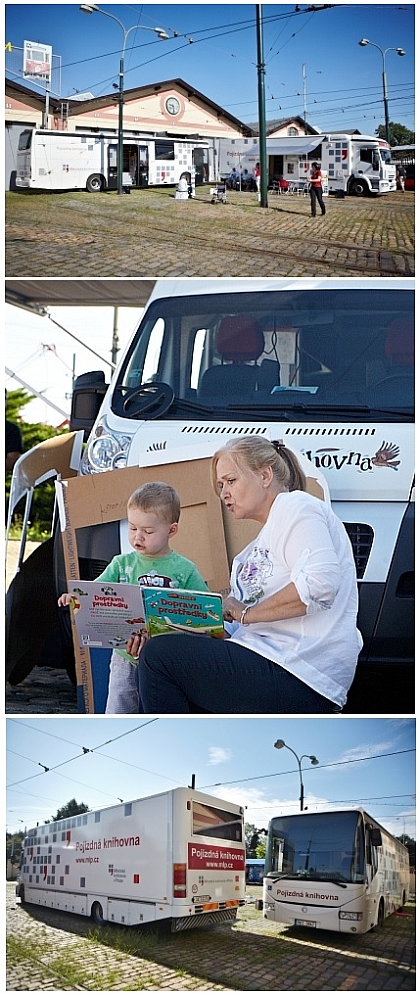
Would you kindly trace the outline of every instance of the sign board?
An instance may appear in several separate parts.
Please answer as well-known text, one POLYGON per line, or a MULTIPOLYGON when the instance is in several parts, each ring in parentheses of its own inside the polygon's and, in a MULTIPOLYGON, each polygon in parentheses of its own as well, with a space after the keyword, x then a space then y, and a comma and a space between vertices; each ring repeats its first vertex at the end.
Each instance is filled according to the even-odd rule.
POLYGON ((26 79, 41 79, 49 83, 51 78, 52 56, 52 47, 36 42, 24 41, 23 56, 23 74, 26 79))

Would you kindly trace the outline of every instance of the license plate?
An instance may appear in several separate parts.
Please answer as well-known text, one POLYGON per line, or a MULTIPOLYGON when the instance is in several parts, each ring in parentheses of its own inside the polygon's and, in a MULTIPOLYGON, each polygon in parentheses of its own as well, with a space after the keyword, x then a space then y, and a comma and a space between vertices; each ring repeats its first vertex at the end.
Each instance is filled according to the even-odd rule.
POLYGON ((294 925, 297 926, 303 926, 316 928, 318 924, 314 921, 310 921, 305 919, 295 919, 294 921, 294 925))

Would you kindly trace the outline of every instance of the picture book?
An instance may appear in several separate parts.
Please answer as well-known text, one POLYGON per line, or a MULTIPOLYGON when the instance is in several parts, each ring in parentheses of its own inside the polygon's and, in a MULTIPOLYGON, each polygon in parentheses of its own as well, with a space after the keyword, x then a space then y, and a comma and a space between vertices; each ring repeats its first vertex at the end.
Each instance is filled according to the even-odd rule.
POLYGON ((78 580, 69 584, 70 604, 75 623, 79 645, 85 648, 100 648, 115 649, 136 665, 136 661, 125 652, 125 643, 133 636, 146 631, 149 637, 164 633, 179 633, 204 634, 220 638, 224 638, 222 596, 216 593, 167 588, 138 586, 126 583, 78 580))
POLYGON ((100 648, 115 649, 124 648, 128 639, 146 629, 145 616, 141 588, 133 584, 114 582, 77 580, 69 584, 70 606, 75 622, 79 646, 86 648, 100 648))
POLYGON ((216 593, 167 588, 141 587, 147 631, 150 637, 160 634, 169 632, 178 633, 204 634, 220 638, 224 637, 222 596, 216 593))

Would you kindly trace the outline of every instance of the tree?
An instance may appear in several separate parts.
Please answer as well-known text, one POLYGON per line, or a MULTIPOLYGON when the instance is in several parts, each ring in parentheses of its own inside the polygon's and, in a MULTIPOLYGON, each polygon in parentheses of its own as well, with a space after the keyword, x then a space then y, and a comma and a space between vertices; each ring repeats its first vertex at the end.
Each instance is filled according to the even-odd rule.
POLYGON ((58 810, 55 816, 51 820, 55 822, 63 820, 72 817, 76 815, 85 813, 90 810, 86 804, 77 802, 75 798, 74 798, 68 802, 68 803, 58 810))
MULTIPOLYGON (((405 126, 394 122, 389 122, 389 132, 390 138, 389 142, 391 146, 402 145, 411 145, 415 144, 415 133, 406 128, 405 126)), ((386 130, 384 125, 379 125, 375 132, 380 139, 386 140, 386 130)))
MULTIPOLYGON (((21 388, 17 390, 8 392, 6 400, 6 419, 18 424, 21 432, 24 452, 28 451, 36 445, 45 440, 64 433, 65 429, 60 430, 48 425, 37 423, 32 424, 24 421, 21 416, 21 410, 27 406, 33 397, 21 388)), ((30 518, 32 526, 35 526, 38 533, 46 532, 50 533, 55 495, 55 488, 54 481, 47 481, 35 488, 32 501, 30 518)), ((10 492, 11 474, 6 475, 6 498, 10 492)), ((19 503, 13 519, 19 520, 19 509, 21 505, 19 503)))
POLYGON ((10 833, 6 832, 6 859, 16 866, 20 861, 20 857, 24 835, 24 831, 18 831, 20 832, 10 833))
POLYGON ((404 833, 396 838, 405 845, 408 850, 409 854, 409 863, 410 867, 415 867, 416 863, 416 840, 410 837, 404 833))
POLYGON ((257 829, 254 824, 245 823, 246 856, 249 858, 264 858, 266 847, 266 841, 263 837, 267 835, 266 829, 257 829))

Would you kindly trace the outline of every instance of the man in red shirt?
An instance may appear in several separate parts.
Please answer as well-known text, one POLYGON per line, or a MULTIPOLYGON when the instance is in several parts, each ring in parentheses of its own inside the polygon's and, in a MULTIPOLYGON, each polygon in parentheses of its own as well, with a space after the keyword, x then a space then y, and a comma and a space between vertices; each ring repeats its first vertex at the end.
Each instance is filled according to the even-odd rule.
POLYGON ((316 208, 317 200, 320 207, 322 216, 326 215, 326 210, 322 194, 322 174, 320 166, 317 162, 313 162, 309 179, 310 186, 309 190, 311 203, 311 213, 314 218, 316 215, 316 208))

